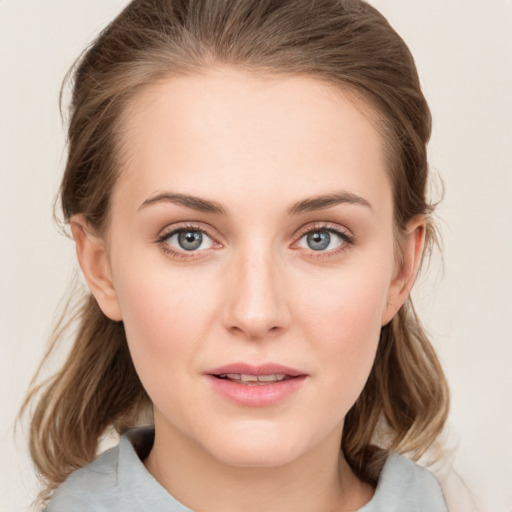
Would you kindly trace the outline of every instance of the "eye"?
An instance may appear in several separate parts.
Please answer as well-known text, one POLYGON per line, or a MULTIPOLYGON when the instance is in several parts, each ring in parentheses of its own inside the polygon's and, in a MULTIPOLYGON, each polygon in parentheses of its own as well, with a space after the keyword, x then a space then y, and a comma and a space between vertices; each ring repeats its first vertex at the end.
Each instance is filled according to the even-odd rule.
POLYGON ((337 249, 341 249, 348 244, 352 244, 353 242, 352 238, 347 234, 331 227, 327 228, 323 227, 307 231, 307 232, 302 235, 298 242, 298 247, 318 252, 336 252, 337 249))
POLYGON ((163 236, 160 241, 166 244, 171 249, 178 251, 195 252, 212 248, 215 242, 203 231, 198 229, 185 228, 183 229, 179 229, 163 236))

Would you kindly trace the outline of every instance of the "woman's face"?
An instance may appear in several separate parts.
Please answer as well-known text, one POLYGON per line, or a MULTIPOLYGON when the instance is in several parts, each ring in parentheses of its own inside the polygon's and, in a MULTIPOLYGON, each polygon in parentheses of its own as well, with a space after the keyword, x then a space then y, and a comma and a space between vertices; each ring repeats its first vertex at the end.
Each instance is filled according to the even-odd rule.
POLYGON ((297 77, 263 78, 226 68, 205 73, 169 79, 152 86, 134 100, 124 119, 122 172, 114 190, 106 250, 114 296, 96 294, 106 314, 124 322, 131 354, 140 379, 154 405, 157 434, 190 443, 207 456, 233 465, 267 467, 288 463, 334 438, 339 442, 345 415, 361 392, 372 367, 382 324, 387 323, 403 301, 394 257, 392 195, 381 138, 367 107, 342 91, 314 79, 297 77))

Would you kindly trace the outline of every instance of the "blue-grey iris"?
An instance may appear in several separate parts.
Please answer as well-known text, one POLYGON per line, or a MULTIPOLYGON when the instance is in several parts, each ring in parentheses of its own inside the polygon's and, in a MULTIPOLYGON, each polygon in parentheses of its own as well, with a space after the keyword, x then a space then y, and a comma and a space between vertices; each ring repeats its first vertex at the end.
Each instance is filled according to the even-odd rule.
POLYGON ((331 238, 329 231, 315 231, 307 234, 307 241, 308 247, 315 251, 319 251, 324 250, 329 246, 331 238))
POLYGON ((187 251, 192 251, 197 249, 201 246, 203 237, 201 231, 183 231, 178 234, 178 242, 181 248, 187 251))

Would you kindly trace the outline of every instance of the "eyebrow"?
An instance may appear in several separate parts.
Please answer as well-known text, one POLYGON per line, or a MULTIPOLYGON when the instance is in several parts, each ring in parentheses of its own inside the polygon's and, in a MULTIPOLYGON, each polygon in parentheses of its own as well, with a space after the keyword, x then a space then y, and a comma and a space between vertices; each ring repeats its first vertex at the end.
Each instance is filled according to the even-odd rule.
POLYGON ((226 214, 226 211, 222 205, 214 201, 209 200, 185 194, 173 193, 160 193, 144 201, 139 208, 139 211, 153 204, 163 202, 169 202, 201 212, 219 214, 226 214))
POLYGON ((337 193, 318 196, 302 200, 296 203, 289 208, 288 213, 290 215, 295 215, 329 208, 341 204, 352 204, 364 206, 372 209, 371 205, 367 200, 362 197, 352 193, 343 191, 337 193))
MULTIPOLYGON (((299 201, 293 205, 288 210, 288 215, 298 215, 304 213, 325 209, 341 204, 353 204, 365 206, 371 209, 370 203, 362 197, 349 192, 342 191, 337 193, 317 196, 299 201)), ((165 192, 149 198, 143 202, 139 208, 139 211, 151 205, 162 202, 168 202, 202 212, 222 215, 227 213, 224 207, 218 202, 201 198, 195 196, 184 194, 165 192)))

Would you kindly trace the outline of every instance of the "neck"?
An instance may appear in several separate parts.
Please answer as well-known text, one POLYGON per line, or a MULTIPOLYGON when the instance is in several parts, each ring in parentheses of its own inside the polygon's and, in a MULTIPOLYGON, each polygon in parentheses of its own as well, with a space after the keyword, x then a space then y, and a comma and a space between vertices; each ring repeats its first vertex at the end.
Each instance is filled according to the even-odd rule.
POLYGON ((151 453, 144 462, 148 470, 165 489, 188 508, 210 512, 254 512, 264 510, 268 512, 291 510, 295 512, 342 512, 359 509, 370 500, 374 492, 372 487, 360 481, 353 473, 340 450, 341 430, 334 432, 322 445, 304 454, 300 458, 279 467, 239 467, 226 464, 207 453, 198 445, 180 433, 155 423, 155 442, 151 453))

